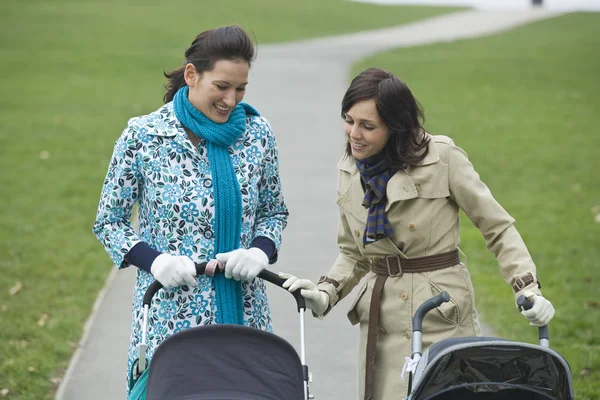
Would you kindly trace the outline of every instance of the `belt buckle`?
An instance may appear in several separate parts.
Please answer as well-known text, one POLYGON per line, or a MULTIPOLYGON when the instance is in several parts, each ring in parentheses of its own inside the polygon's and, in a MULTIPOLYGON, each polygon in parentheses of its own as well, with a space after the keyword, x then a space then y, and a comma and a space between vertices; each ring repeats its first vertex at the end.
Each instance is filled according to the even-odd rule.
POLYGON ((385 258, 385 262, 389 276, 393 277, 397 277, 402 276, 402 269, 400 259, 400 257, 395 255, 393 256, 386 256, 385 258), (396 259, 397 261, 397 272, 392 272, 392 269, 390 265, 390 259, 396 259))

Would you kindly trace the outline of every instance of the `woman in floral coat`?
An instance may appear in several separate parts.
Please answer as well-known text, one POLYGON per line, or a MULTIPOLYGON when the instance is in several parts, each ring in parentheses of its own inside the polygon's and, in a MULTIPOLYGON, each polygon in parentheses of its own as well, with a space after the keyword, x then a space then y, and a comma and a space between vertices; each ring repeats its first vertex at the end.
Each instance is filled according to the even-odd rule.
POLYGON ((234 323, 270 331, 272 327, 265 286, 262 280, 254 279, 268 264, 276 261, 288 213, 282 194, 279 174, 277 145, 269 122, 248 104, 241 103, 247 83, 250 64, 254 57, 254 45, 246 33, 237 25, 201 32, 186 51, 184 65, 169 74, 164 106, 149 115, 132 118, 116 143, 102 190, 94 232, 118 268, 138 267, 132 310, 132 329, 128 362, 128 375, 138 355, 136 350, 142 336, 143 294, 155 278, 165 286, 155 297, 151 306, 148 330, 148 357, 152 357, 157 346, 167 337, 185 328, 216 323, 234 323), (225 264, 225 275, 195 277, 195 264, 216 258, 225 264), (139 212, 139 230, 133 230, 130 220, 135 202, 139 212))

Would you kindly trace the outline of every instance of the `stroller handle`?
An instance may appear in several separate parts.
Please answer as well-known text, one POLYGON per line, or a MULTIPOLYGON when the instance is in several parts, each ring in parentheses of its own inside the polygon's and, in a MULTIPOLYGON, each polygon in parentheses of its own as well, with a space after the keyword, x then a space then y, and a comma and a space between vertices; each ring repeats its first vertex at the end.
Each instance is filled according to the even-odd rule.
MULTIPOLYGON (((266 269, 261 271, 258 277, 277 286, 282 287, 285 280, 281 278, 276 274, 266 269)), ((143 300, 143 306, 150 305, 154 296, 163 286, 157 279, 156 281, 152 283, 145 293, 143 300)), ((296 300, 298 311, 306 308, 305 300, 301 293, 300 289, 299 289, 291 293, 296 300)), ((197 276, 204 275, 206 269, 207 263, 203 262, 204 263, 196 263, 196 272, 197 276)), ((221 272, 218 268, 215 273, 221 272)))
MULTIPOLYGON (((523 295, 520 295, 517 299, 517 305, 520 309, 524 310, 528 310, 532 308, 534 304, 527 298, 523 295)), ((544 325, 544 326, 539 327, 539 338, 540 342, 544 340, 549 340, 549 332, 548 325, 544 325)))
POLYGON ((422 323, 425 316, 428 312, 446 302, 450 301, 450 296, 447 291, 442 291, 439 295, 429 299, 422 304, 417 310, 413 318, 413 332, 415 331, 422 332, 422 323))

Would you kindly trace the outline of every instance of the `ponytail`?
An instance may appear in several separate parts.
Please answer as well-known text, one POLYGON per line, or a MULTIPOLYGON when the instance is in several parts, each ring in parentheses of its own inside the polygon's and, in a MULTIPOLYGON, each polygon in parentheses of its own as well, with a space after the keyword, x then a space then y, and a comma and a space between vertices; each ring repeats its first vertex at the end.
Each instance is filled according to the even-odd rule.
POLYGON ((164 75, 168 80, 167 84, 165 86, 166 92, 163 98, 165 104, 172 101, 175 95, 179 89, 186 85, 184 75, 185 69, 185 65, 178 69, 174 70, 169 73, 165 72, 164 75))

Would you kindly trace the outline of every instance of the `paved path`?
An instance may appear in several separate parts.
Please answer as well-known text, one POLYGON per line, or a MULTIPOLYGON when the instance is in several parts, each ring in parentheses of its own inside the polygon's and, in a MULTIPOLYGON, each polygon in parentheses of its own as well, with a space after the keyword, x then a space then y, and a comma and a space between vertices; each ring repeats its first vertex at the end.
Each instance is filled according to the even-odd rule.
MULTIPOLYGON (((496 10, 501 9, 524 10, 532 8, 533 0, 424 0, 350 0, 355 2, 380 4, 389 5, 421 5, 426 4, 432 6, 465 7, 470 7, 489 10, 494 9, 496 10)), ((600 0, 538 0, 543 4, 535 6, 548 10, 577 11, 600 11, 600 0)))
MULTIPOLYGON (((398 27, 329 38, 274 45, 259 46, 258 61, 253 65, 247 99, 271 121, 279 142, 281 171, 286 199, 291 212, 288 227, 284 234, 284 245, 276 269, 315 279, 324 274, 336 258, 337 207, 335 203, 336 187, 336 164, 344 148, 341 120, 339 110, 341 98, 349 82, 349 67, 355 61, 368 55, 392 48, 453 40, 495 33, 559 14, 542 10, 523 11, 467 11, 450 14, 398 27)), ((134 274, 133 268, 110 275, 90 318, 82 344, 76 353, 57 394, 57 400, 124 400, 124 377, 130 328, 130 308, 134 274)), ((311 387, 318 400, 344 400, 356 398, 356 354, 359 329, 351 327, 345 316, 350 300, 344 300, 323 321, 307 318, 307 360, 314 377, 311 387)), ((299 326, 293 298, 282 290, 270 286, 269 293, 273 316, 275 332, 296 346, 299 341, 299 326)))

